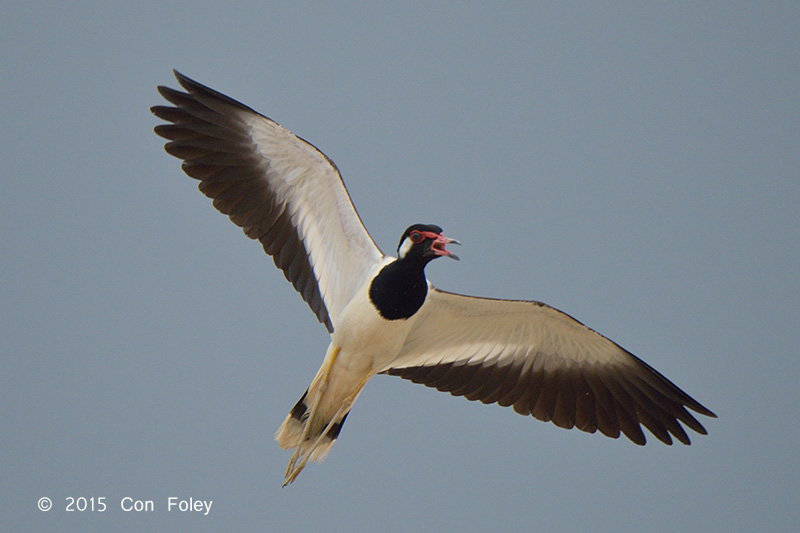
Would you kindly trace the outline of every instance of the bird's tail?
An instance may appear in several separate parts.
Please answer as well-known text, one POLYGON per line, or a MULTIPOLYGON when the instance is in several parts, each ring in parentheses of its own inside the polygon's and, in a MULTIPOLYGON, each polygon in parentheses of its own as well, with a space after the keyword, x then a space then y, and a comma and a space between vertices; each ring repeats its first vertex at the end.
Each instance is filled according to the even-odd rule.
POLYGON ((328 454, 338 436, 348 414, 363 387, 373 374, 372 372, 354 374, 342 369, 336 370, 335 365, 340 348, 331 346, 321 367, 310 386, 287 416, 276 433, 275 438, 282 449, 295 449, 288 465, 284 485, 292 482, 302 470, 308 461, 322 461, 328 454))
POLYGON ((275 434, 275 439, 282 449, 297 449, 299 457, 307 457, 311 461, 321 461, 325 459, 338 436, 350 409, 340 415, 327 420, 321 420, 320 417, 314 417, 318 420, 310 420, 310 408, 308 402, 308 389, 306 391, 287 416, 275 434), (308 431, 304 431, 308 425, 308 431))

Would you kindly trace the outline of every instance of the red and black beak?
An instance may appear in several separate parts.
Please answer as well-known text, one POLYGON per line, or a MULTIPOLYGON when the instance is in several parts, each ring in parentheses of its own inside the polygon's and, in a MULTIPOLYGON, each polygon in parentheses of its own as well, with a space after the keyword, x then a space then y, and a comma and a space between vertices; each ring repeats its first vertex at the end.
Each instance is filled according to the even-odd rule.
POLYGON ((433 253, 439 256, 444 256, 449 257, 456 260, 459 260, 458 256, 457 256, 445 248, 445 245, 450 244, 454 244, 459 245, 461 244, 458 240, 449 238, 440 233, 439 235, 436 235, 431 246, 433 253))

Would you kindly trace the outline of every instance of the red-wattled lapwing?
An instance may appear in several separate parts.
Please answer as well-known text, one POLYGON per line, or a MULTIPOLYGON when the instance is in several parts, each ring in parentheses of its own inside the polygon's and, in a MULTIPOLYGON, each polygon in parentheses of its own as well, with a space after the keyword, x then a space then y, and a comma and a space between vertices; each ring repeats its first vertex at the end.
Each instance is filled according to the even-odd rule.
POLYGON ((396 258, 384 255, 372 240, 356 212, 335 164, 315 147, 251 108, 175 72, 186 93, 159 86, 159 93, 174 106, 153 106, 152 113, 171 124, 156 126, 155 132, 167 140, 165 151, 183 160, 183 172, 200 181, 199 189, 250 238, 257 239, 332 335, 321 369, 275 434, 281 448, 295 449, 286 472, 284 486, 294 480, 309 460, 322 460, 327 455, 363 386, 376 374, 391 374, 472 400, 513 407, 516 412, 570 428, 617 438, 621 432, 636 444, 646 443, 641 424, 666 445, 674 438, 687 445, 691 442, 680 423, 703 435, 707 432, 686 408, 710 417, 716 416, 639 358, 562 312, 539 302, 478 298, 441 291, 425 279, 425 264, 438 257, 457 258, 445 245, 458 242, 444 236, 439 226, 414 224, 402 234, 396 258))

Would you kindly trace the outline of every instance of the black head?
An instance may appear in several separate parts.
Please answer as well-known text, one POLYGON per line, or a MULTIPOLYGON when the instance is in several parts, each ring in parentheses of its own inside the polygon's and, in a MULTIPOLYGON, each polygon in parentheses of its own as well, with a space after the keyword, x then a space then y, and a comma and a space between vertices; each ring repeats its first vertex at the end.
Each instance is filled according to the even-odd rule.
POLYGON ((415 224, 406 229, 401 238, 397 251, 399 260, 420 260, 426 263, 431 260, 441 256, 449 257, 458 261, 458 256, 445 249, 445 245, 450 243, 455 244, 460 244, 457 240, 448 238, 444 236, 442 230, 439 226, 433 225, 415 224))

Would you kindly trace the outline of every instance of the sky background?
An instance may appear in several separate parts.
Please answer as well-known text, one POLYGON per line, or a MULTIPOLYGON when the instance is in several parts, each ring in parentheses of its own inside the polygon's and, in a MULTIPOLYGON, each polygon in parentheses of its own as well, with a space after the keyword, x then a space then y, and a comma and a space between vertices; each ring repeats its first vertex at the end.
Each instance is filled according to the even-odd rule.
POLYGON ((0 125, 3 192, 0 196, 1 347, 0 370, 0 528, 4 531, 181 529, 263 531, 521 531, 525 530, 706 531, 794 531, 800 518, 800 311, 800 6, 795 2, 640 5, 628 3, 344 2, 31 2, 7 2, 0 11, 0 125), (278 448, 272 434, 310 382, 324 355, 329 335, 261 249, 212 207, 152 132, 158 84, 175 86, 172 67, 254 108, 315 144, 337 163, 365 225, 384 252, 393 252, 402 231, 413 222, 435 223, 462 242, 460 262, 436 261, 426 272, 437 287, 466 294, 540 300, 565 311, 638 355, 720 416, 702 420, 710 435, 692 435, 693 445, 665 447, 651 437, 647 447, 564 429, 383 375, 367 385, 326 462, 309 466, 292 486, 280 489, 289 453, 278 448), (170 496, 214 501, 209 515, 165 510, 170 496), (66 497, 105 497, 106 512, 66 512, 66 497), (155 502, 151 513, 122 512, 123 497, 155 502), (54 501, 49 513, 36 508, 45 495, 54 501))

